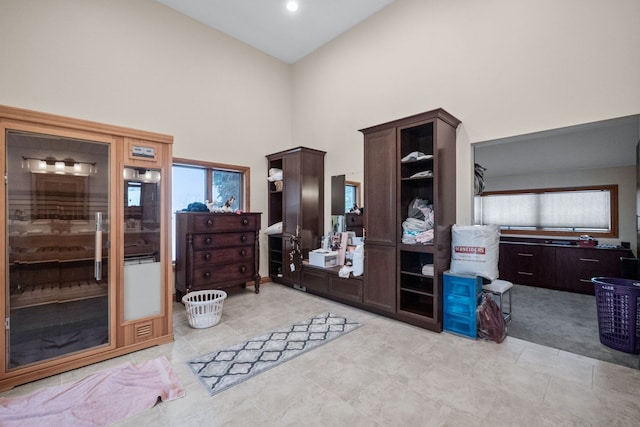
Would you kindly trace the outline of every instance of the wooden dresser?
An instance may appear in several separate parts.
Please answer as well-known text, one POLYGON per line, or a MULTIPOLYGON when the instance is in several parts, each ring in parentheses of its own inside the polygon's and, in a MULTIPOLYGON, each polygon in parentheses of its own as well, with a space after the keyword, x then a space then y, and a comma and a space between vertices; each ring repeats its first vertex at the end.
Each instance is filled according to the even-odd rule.
POLYGON ((355 235, 362 238, 364 234, 363 230, 364 226, 364 214, 346 213, 345 216, 345 227, 346 231, 351 231, 355 232, 355 235))
POLYGON ((255 293, 259 292, 260 277, 259 272, 259 247, 258 240, 261 221, 261 213, 241 213, 176 212, 176 256, 175 277, 176 298, 179 302, 183 295, 191 291, 211 289, 222 289, 238 285, 245 286, 247 282, 254 281, 255 293))

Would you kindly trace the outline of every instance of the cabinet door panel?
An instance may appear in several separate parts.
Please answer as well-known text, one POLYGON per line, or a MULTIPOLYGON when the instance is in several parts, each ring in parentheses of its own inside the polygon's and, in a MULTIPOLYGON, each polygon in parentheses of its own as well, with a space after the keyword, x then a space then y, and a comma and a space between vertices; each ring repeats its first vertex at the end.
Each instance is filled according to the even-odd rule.
POLYGON ((363 291, 363 280, 352 278, 341 278, 337 276, 331 276, 330 281, 330 293, 334 296, 358 303, 362 303, 363 291))
POLYGON ((302 284, 309 290, 317 292, 323 294, 327 294, 328 290, 329 280, 329 274, 323 271, 318 271, 310 268, 302 269, 301 275, 302 279, 302 284))
POLYGON ((297 235, 300 227, 301 203, 301 160, 299 155, 288 155, 283 157, 283 208, 284 212, 283 217, 283 234, 287 235, 297 235))
POLYGON ((365 253, 365 266, 364 295, 363 300, 364 304, 373 308, 389 312, 395 312, 396 302, 396 251, 394 247, 366 244, 365 253))
POLYGON ((109 174, 112 161, 112 147, 105 142, 83 140, 59 135, 53 136, 6 130, 7 186, 6 218, 10 219, 9 232, 12 236, 7 271, 6 307, 7 329, 5 369, 13 369, 105 345, 111 340, 109 299, 112 232, 109 225, 114 221, 110 217, 109 174), (33 153, 47 153, 47 159, 32 159, 33 153))
POLYGON ((365 165, 364 174, 365 186, 364 190, 366 211, 365 220, 365 231, 367 242, 373 244, 395 245, 397 237, 396 210, 396 132, 395 128, 391 128, 372 133, 365 136, 364 149, 364 159, 365 165))

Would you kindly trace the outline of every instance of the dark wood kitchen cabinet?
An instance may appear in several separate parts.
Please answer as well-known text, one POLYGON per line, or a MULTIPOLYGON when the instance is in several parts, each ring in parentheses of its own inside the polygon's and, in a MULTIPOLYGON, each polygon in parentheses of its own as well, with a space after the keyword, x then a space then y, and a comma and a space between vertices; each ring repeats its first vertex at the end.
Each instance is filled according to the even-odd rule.
POLYGON ((555 244, 543 239, 538 240, 529 238, 524 242, 504 241, 500 242, 499 265, 499 272, 500 278, 518 284, 586 294, 594 294, 594 289, 590 278, 599 276, 610 277, 621 277, 621 257, 633 257, 631 250, 623 248, 612 248, 582 247, 569 241, 561 244, 555 244))
POLYGON ((577 293, 594 294, 594 287, 591 281, 592 277, 621 277, 621 257, 633 257, 631 251, 627 249, 591 248, 577 247, 567 248, 559 247, 555 249, 556 256, 555 269, 555 286, 559 289, 577 293))
POLYGON ((503 243, 500 246, 499 261, 499 274, 502 279, 511 281, 515 283, 534 286, 541 283, 552 283, 555 270, 555 248, 553 247, 531 244, 519 244, 503 243))

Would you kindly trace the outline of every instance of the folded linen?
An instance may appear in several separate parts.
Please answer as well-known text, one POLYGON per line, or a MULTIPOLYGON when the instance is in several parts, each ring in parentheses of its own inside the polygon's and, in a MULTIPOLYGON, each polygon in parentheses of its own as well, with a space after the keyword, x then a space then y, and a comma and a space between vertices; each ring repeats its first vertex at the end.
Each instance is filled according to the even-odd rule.
POLYGON ((403 163, 414 161, 425 160, 433 158, 433 155, 428 155, 419 151, 413 151, 407 155, 402 158, 401 161, 403 163))
POLYGON ((270 169, 269 170, 268 181, 279 181, 283 179, 283 173, 282 169, 272 168, 270 169))

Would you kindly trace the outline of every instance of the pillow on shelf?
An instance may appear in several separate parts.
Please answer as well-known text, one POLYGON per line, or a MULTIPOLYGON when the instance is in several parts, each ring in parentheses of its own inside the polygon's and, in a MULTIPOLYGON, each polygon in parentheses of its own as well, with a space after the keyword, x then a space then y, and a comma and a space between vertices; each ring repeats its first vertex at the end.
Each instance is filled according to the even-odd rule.
POLYGON ((266 228, 265 231, 266 234, 278 234, 282 233, 282 222, 277 222, 266 228))

